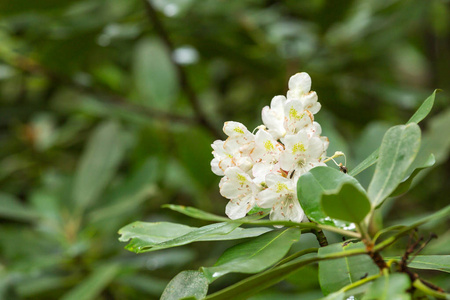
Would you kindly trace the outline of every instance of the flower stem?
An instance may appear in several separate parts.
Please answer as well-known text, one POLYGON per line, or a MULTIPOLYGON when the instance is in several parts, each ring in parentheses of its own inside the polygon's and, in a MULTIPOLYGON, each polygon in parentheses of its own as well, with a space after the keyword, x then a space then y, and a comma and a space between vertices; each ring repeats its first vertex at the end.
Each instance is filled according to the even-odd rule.
POLYGON ((318 252, 318 248, 309 248, 295 253, 278 262, 274 267, 281 265, 293 260, 294 259, 307 254, 312 253, 318 252))
POLYGON ((450 299, 450 294, 444 293, 434 290, 430 288, 426 285, 419 279, 418 279, 413 282, 413 286, 424 293, 439 299, 450 299))

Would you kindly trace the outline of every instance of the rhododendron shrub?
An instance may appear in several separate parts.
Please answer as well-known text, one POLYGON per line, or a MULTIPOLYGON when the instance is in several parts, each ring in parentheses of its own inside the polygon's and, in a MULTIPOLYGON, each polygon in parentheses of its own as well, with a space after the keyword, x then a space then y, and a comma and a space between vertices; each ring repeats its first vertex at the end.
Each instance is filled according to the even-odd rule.
POLYGON ((289 78, 287 96, 274 96, 269 105, 262 109, 262 124, 251 131, 244 125, 235 121, 224 122, 223 131, 228 138, 212 142, 211 170, 217 175, 222 177, 219 184, 220 194, 229 201, 224 208, 226 217, 216 215, 190 207, 170 205, 166 207, 194 218, 210 221, 209 225, 197 228, 169 222, 135 222, 124 227, 119 231, 121 241, 128 242, 127 249, 137 253, 154 251, 203 241, 244 240, 223 252, 213 266, 202 266, 197 270, 181 271, 168 285, 162 295, 161 299, 238 299, 247 298, 283 280, 309 264, 318 264, 318 280, 325 299, 421 299, 425 297, 450 298, 444 290, 416 273, 415 269, 430 269, 447 272, 450 260, 448 255, 418 255, 427 244, 414 233, 419 226, 431 220, 436 221, 449 216, 450 210, 448 206, 431 215, 417 219, 412 223, 383 228, 376 220, 377 211, 387 199, 407 192, 415 176, 422 170, 434 164, 434 155, 421 150, 421 130, 417 124, 427 116, 433 105, 436 91, 428 97, 406 124, 392 127, 385 134, 379 148, 347 174, 348 170, 342 162, 338 164, 335 159, 345 155, 339 151, 327 156, 329 141, 314 118, 321 108, 317 93, 311 90, 311 77, 303 71, 289 78), (208 295, 208 288, 216 279, 231 273, 254 274, 247 278, 223 289, 208 295), (384 250, 405 235, 411 235, 406 249, 387 259, 384 250), (302 243, 300 236, 311 233, 317 240, 317 246, 288 254, 293 244, 302 243), (355 177, 375 164, 375 172, 366 190, 355 177), (345 242, 329 243, 330 236, 346 239, 345 242))

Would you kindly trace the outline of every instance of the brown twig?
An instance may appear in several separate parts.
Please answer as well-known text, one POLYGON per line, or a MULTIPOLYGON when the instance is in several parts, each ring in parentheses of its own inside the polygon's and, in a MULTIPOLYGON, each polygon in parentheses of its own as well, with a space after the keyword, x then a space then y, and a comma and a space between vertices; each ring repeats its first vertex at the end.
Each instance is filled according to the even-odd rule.
POLYGON ((165 45, 170 55, 171 60, 176 70, 179 82, 182 89, 186 95, 193 109, 198 120, 198 123, 205 127, 214 137, 218 138, 222 138, 222 134, 218 131, 216 127, 211 124, 204 113, 200 105, 196 94, 193 89, 189 83, 186 73, 182 66, 175 61, 171 55, 175 49, 173 44, 165 28, 160 20, 156 11, 153 6, 149 0, 143 0, 148 18, 152 24, 157 34, 165 45))
POLYGON ((424 249, 424 248, 432 239, 438 237, 434 234, 432 234, 427 241, 424 242, 415 253, 414 252, 419 244, 419 243, 423 241, 423 236, 419 237, 416 241, 412 243, 412 239, 414 232, 411 232, 408 243, 408 247, 403 255, 398 267, 400 272, 407 274, 410 278, 411 282, 413 282, 418 279, 426 286, 432 289, 440 292, 444 292, 443 289, 423 279, 421 279, 417 273, 411 271, 407 266, 409 262, 412 261, 417 254, 424 249), (411 260, 409 260, 409 256, 414 253, 414 256, 411 260))
POLYGON ((326 237, 324 233, 321 229, 314 229, 310 231, 314 234, 315 234, 317 240, 320 246, 323 247, 328 246, 328 242, 326 237))

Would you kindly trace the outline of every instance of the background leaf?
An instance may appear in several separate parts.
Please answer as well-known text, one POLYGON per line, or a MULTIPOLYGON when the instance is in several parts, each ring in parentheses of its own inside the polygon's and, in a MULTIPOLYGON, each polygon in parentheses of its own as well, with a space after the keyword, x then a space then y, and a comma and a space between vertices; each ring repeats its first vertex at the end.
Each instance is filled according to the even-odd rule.
POLYGON ((416 123, 411 123, 408 125, 401 125, 393 127, 386 132, 382 142, 378 161, 373 178, 368 189, 368 195, 374 207, 379 206, 397 187, 403 179, 409 167, 412 163, 418 152, 420 147, 420 129, 416 123))
POLYGON ((121 127, 116 123, 111 121, 100 124, 93 133, 89 140, 78 167, 75 177, 72 195, 76 205, 82 209, 90 205, 99 196, 114 174, 124 154, 126 149, 122 134, 121 127))
POLYGON ((203 267, 202 270, 210 282, 228 273, 234 272, 245 273, 256 273, 265 269, 274 264, 286 255, 292 244, 298 241, 300 237, 301 230, 297 228, 290 228, 283 230, 278 230, 266 233, 256 238, 229 248, 221 256, 213 267, 203 267))
POLYGON ((161 42, 155 39, 144 39, 136 44, 133 67, 133 74, 140 103, 161 109, 169 109, 174 102, 178 91, 178 84, 175 70, 165 47, 161 42))
POLYGON ((105 286, 107 286, 115 277, 119 271, 119 266, 114 264, 110 264, 98 267, 94 272, 81 283, 62 297, 63 300, 70 300, 85 299, 87 300, 96 299, 105 286))

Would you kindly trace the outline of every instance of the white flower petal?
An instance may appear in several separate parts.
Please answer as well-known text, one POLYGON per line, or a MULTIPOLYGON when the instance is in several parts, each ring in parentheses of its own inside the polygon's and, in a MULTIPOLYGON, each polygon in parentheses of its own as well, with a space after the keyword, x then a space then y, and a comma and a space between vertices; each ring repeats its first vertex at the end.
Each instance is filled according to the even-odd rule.
POLYGON ((303 72, 295 74, 291 77, 290 77, 288 85, 290 91, 291 90, 295 90, 297 94, 301 95, 305 94, 309 92, 311 88, 311 82, 312 84, 311 78, 308 73, 303 72))
POLYGON ((276 192, 270 189, 266 189, 257 194, 257 203, 259 207, 266 208, 272 208, 277 199, 278 195, 276 192))
POLYGON ((241 199, 230 200, 226 206, 226 208, 225 212, 228 217, 233 220, 238 219, 245 217, 247 213, 254 205, 252 201, 251 196, 248 196, 247 198, 241 199))

